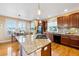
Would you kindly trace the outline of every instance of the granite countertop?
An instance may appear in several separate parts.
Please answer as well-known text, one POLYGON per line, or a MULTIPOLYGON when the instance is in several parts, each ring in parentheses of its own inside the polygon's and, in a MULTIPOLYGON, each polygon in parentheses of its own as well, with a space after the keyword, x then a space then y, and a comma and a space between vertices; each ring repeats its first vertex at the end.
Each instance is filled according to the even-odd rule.
POLYGON ((16 36, 16 38, 19 42, 20 44, 24 49, 27 55, 28 55, 41 48, 45 46, 50 43, 52 42, 48 39, 34 39, 33 35, 27 35, 25 36, 16 36))
POLYGON ((72 36, 70 35, 75 36, 79 36, 79 33, 67 34, 69 33, 53 33, 51 34, 56 34, 65 35, 69 35, 72 36))
POLYGON ((79 34, 60 34, 63 35, 74 36, 79 36, 79 34))

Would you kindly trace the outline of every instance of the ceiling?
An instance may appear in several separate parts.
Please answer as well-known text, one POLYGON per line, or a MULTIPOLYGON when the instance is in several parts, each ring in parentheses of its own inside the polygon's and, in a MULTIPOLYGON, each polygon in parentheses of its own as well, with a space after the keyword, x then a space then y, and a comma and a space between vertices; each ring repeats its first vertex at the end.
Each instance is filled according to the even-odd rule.
MULTIPOLYGON (((36 19, 38 17, 37 12, 38 8, 38 4, 36 3, 0 3, 0 15, 8 16, 13 17, 17 17, 22 19, 31 20, 36 19)), ((66 13, 73 10, 79 9, 79 3, 40 3, 40 5, 41 13, 40 18, 42 18, 42 19, 47 17, 54 16, 58 15, 62 13, 66 13), (68 9, 68 11, 64 12, 65 9, 68 9)))

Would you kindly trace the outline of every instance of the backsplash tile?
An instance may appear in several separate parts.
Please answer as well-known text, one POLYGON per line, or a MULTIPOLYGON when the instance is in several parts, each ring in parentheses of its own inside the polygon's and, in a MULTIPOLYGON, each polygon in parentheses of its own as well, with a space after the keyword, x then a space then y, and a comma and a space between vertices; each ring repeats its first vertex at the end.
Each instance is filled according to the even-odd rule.
POLYGON ((58 28, 58 33, 62 33, 67 34, 65 33, 75 34, 79 34, 79 28, 58 28))

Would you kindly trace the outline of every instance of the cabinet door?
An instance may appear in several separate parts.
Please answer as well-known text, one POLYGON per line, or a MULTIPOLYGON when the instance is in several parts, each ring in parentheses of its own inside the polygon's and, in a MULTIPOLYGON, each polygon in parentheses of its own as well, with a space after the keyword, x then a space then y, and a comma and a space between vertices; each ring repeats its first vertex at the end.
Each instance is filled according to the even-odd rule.
POLYGON ((78 27, 79 29, 79 12, 75 13, 74 13, 67 16, 62 16, 57 18, 57 22, 59 27, 65 26, 70 27, 78 27))
POLYGON ((70 42, 71 40, 70 45, 76 47, 74 46, 79 46, 79 37, 77 36, 70 36, 70 42))
POLYGON ((73 18, 72 22, 73 20, 73 25, 74 27, 78 27, 77 24, 79 23, 77 21, 78 17, 77 19, 78 15, 79 14, 75 13, 73 14, 73 18))
POLYGON ((70 45, 70 40, 68 36, 62 36, 61 39, 61 43, 66 45, 70 45))
POLYGON ((76 13, 69 15, 69 17, 70 27, 79 27, 78 25, 79 19, 78 21, 79 14, 77 13, 76 13))
POLYGON ((67 16, 63 16, 63 26, 68 27, 69 27, 69 17, 67 16))
POLYGON ((69 15, 69 17, 70 27, 75 27, 75 23, 76 25, 75 20, 75 16, 76 15, 73 14, 69 15))
POLYGON ((57 20, 58 27, 62 27, 63 25, 63 17, 58 17, 57 20))
POLYGON ((76 18, 77 16, 77 26, 79 29, 79 13, 78 11, 76 18))
POLYGON ((72 27, 72 15, 69 15, 69 27, 72 27))
POLYGON ((46 32, 47 28, 47 21, 42 21, 43 32, 46 32))

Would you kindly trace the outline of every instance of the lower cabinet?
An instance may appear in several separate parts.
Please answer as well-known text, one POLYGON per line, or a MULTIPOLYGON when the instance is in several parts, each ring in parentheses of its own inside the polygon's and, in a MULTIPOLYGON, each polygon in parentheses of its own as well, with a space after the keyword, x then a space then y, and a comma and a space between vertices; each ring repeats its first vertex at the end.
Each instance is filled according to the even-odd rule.
POLYGON ((41 50, 41 56, 51 56, 51 43, 47 44, 49 45, 44 46, 41 50))
POLYGON ((44 33, 51 41, 52 43, 54 41, 53 34, 51 33, 44 33))
POLYGON ((77 36, 72 36, 71 38, 70 36, 70 40, 71 42, 70 41, 71 46, 78 47, 79 47, 79 37, 77 36))
POLYGON ((66 45, 70 45, 70 40, 68 36, 61 36, 61 43, 66 45))
POLYGON ((67 35, 63 36, 62 34, 61 39, 61 44, 62 44, 74 47, 79 48, 79 36, 65 36, 67 35))

